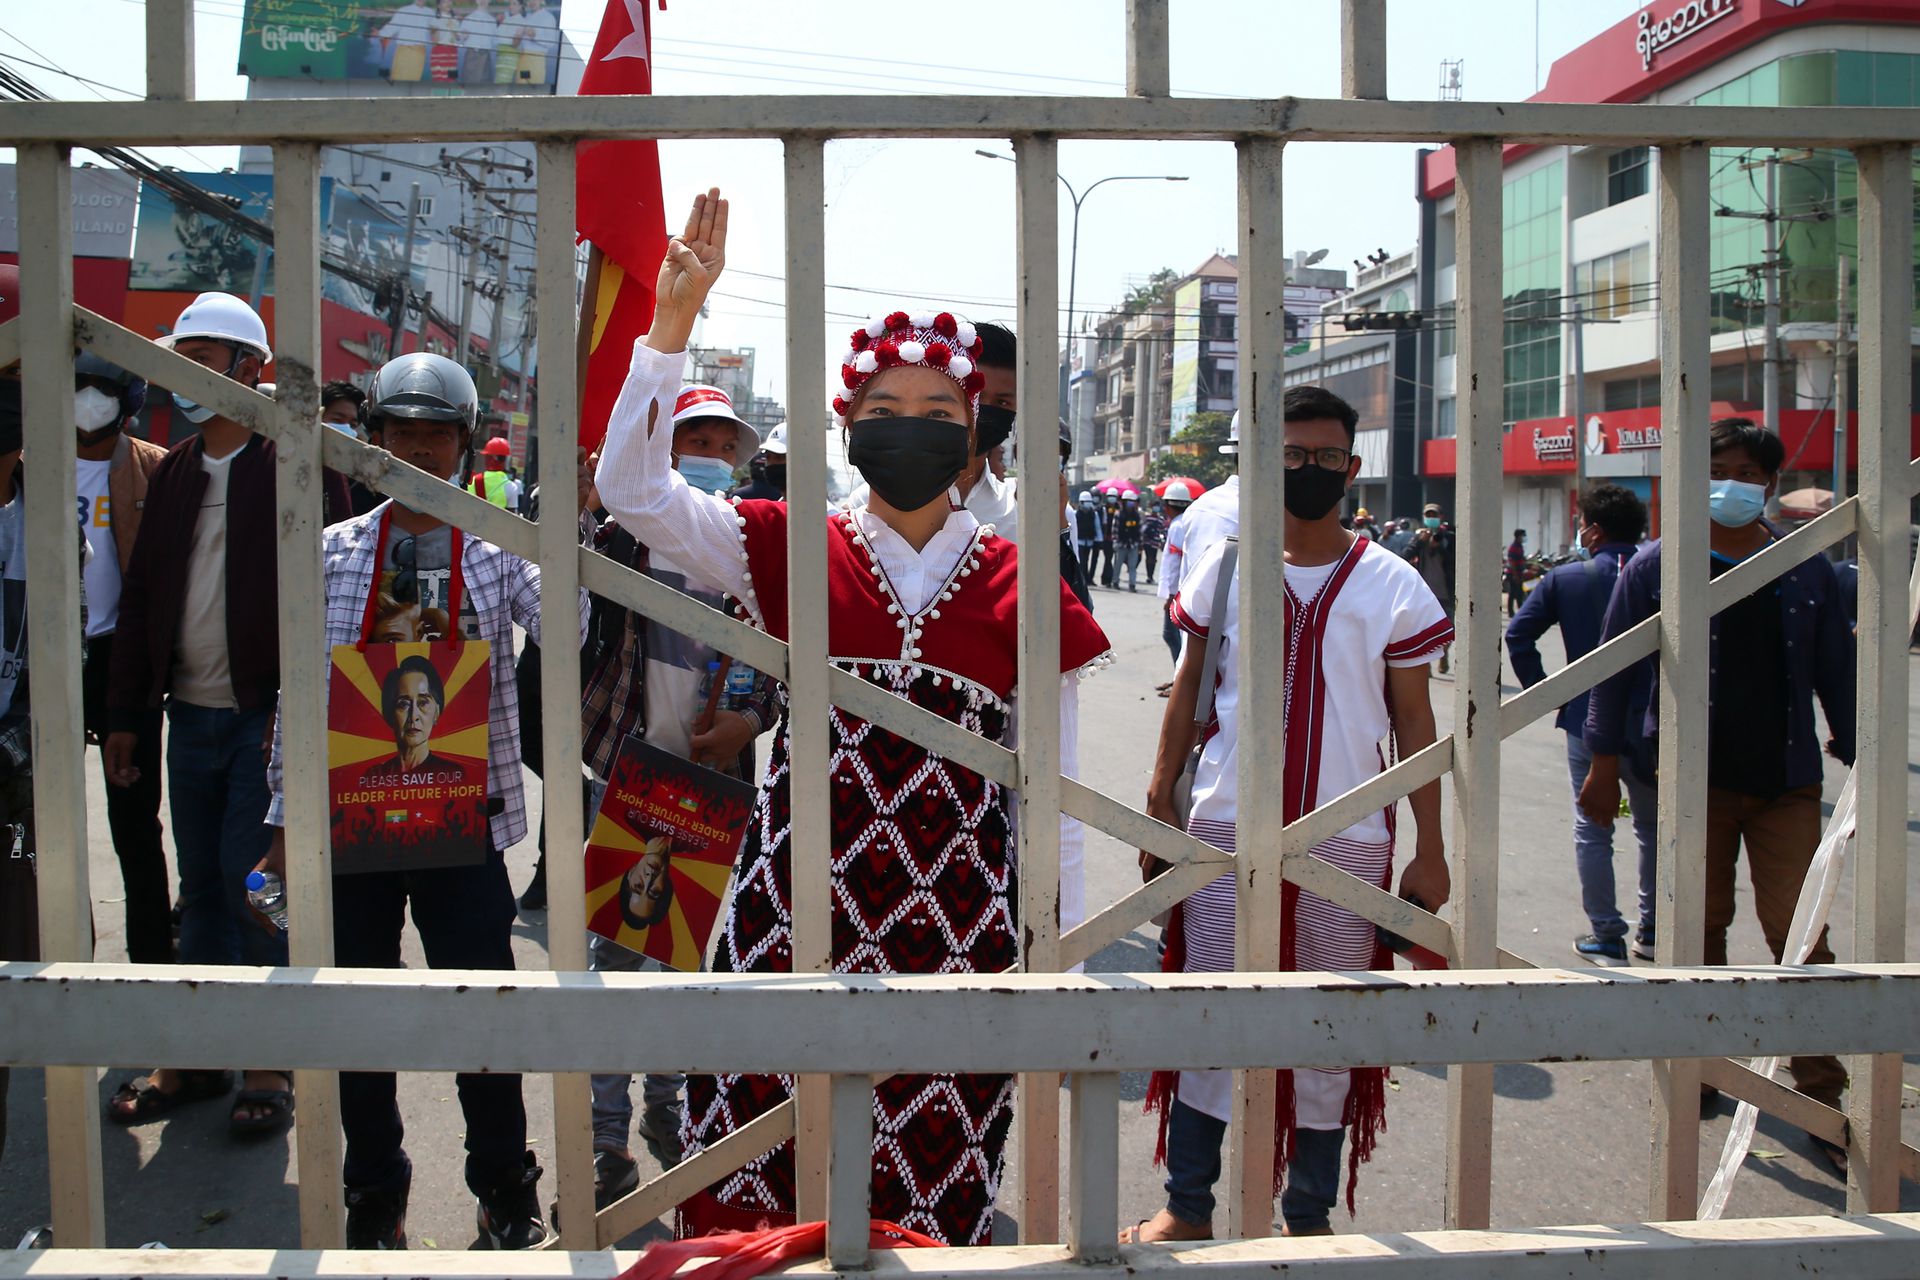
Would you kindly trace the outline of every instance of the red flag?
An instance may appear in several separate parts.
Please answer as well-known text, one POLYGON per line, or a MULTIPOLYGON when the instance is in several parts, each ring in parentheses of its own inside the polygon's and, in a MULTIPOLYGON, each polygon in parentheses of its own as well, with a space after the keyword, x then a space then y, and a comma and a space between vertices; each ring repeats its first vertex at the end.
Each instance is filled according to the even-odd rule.
MULTIPOLYGON (((592 327, 582 335, 586 350, 580 439, 591 449, 600 441, 627 370, 634 341, 645 334, 652 320, 654 285, 666 240, 657 144, 652 140, 588 142, 577 147, 577 236, 594 244, 601 256, 597 290, 586 299, 592 327)), ((650 26, 646 0, 609 0, 579 89, 580 94, 646 95, 651 91, 650 26)))

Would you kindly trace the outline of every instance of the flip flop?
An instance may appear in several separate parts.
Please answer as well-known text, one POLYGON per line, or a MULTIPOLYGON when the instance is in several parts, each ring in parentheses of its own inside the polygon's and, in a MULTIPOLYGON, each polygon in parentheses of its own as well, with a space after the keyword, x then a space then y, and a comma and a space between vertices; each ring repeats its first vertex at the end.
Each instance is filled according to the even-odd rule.
POLYGON ((183 1072, 181 1086, 168 1092, 155 1086, 151 1073, 124 1081, 110 1098, 107 1107, 109 1118, 122 1125, 139 1124, 159 1117, 184 1104, 224 1096, 232 1087, 232 1072, 224 1070, 189 1070, 183 1072))
POLYGON ((275 1071, 288 1083, 286 1089, 243 1089, 235 1096, 234 1107, 229 1118, 229 1133, 235 1137, 252 1137, 280 1131, 291 1119, 294 1109, 291 1074, 283 1071, 275 1071), (243 1109, 249 1110, 263 1107, 264 1113, 257 1116, 242 1114, 243 1109))

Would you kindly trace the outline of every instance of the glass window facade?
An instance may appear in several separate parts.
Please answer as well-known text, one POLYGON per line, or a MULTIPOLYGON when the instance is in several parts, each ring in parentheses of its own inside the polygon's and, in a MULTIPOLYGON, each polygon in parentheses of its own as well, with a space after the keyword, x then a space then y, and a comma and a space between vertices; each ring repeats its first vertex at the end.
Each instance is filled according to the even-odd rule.
MULTIPOLYGON (((1776 167, 1776 212, 1782 216, 1780 289, 1783 322, 1834 323, 1838 266, 1843 255, 1857 262, 1856 171, 1851 155, 1843 151, 1787 152, 1776 167)), ((1841 50, 1799 54, 1779 59, 1696 97, 1698 105, 1799 107, 1833 105, 1920 106, 1920 55, 1841 50)), ((1713 321, 1716 332, 1762 325, 1766 224, 1761 218, 1736 216, 1766 212, 1766 160, 1772 149, 1720 149, 1713 151, 1711 186, 1714 208, 1731 211, 1711 220, 1713 321)), ((1916 233, 1916 276, 1920 278, 1920 232, 1916 233)))
POLYGON ((1560 355, 1563 266, 1562 225, 1564 161, 1556 161, 1522 176, 1508 178, 1504 186, 1503 223, 1505 333, 1504 422, 1556 416, 1560 412, 1561 359, 1560 355))
POLYGON ((1609 207, 1646 194, 1649 189, 1649 169, 1650 149, 1645 146, 1617 151, 1608 157, 1607 198, 1606 202, 1609 207))
POLYGON ((1571 303, 1580 305, 1587 317, 1594 319, 1611 319, 1639 311, 1653 310, 1654 304, 1651 283, 1651 245, 1640 246, 1576 265, 1574 295, 1571 303))

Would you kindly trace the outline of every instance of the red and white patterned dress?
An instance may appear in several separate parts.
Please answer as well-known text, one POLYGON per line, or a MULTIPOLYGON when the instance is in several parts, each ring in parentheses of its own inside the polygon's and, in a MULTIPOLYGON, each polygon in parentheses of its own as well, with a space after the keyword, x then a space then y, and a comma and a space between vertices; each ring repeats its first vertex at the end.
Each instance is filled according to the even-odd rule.
MULTIPOLYGON (((834 709, 830 721, 830 774, 799 784, 832 788, 832 959, 839 972, 931 974, 1002 971, 1017 957, 1012 913, 1014 864, 1006 794, 993 782, 855 716, 834 709)), ((1016 548, 960 509, 919 549, 864 509, 827 517, 830 661, 992 741, 1005 738, 1017 676, 1016 548)), ((610 513, 653 550, 738 601, 738 614, 784 641, 788 636, 787 505, 765 501, 728 502, 692 491, 673 467, 670 408, 686 355, 653 351, 640 342, 609 423, 596 485, 610 513)), ((876 1086, 872 1213, 953 1245, 987 1242, 1011 1116, 1012 1080, 1005 1075, 895 1077, 876 1086)), ((790 756, 784 692, 781 723, 712 967, 719 972, 791 972, 790 756)), ((795 1202, 790 1142, 688 1200, 680 1209, 681 1235, 792 1222, 795 1202)), ((691 1151, 714 1143, 786 1099, 789 1081, 778 1076, 690 1077, 682 1140, 691 1151)), ((1061 582, 1062 770, 1073 773, 1078 671, 1106 660, 1108 642, 1090 614, 1061 582)), ((1062 922, 1077 906, 1078 826, 1062 820, 1062 922)))
MULTIPOLYGON (((1014 855, 1005 796, 997 783, 836 707, 830 721, 833 961, 837 973, 935 973, 997 972, 1015 963, 1014 855)), ((1005 737, 1018 666, 1016 599, 1017 548, 980 525, 923 609, 904 608, 854 515, 834 515, 829 528, 830 662, 993 741, 1005 737)), ((900 1075, 876 1086, 872 1214, 953 1244, 987 1243, 1012 1114, 1013 1078, 1005 1075, 900 1075)), ((784 712, 766 781, 735 877, 734 891, 713 964, 714 972, 791 972, 789 725, 784 712)), ((682 1235, 791 1222, 795 1203, 792 1143, 788 1143, 681 1205, 682 1235)), ((788 1076, 690 1076, 683 1138, 690 1153, 713 1143, 788 1098, 788 1076)), ((739 503, 742 545, 755 595, 745 614, 778 638, 787 638, 786 506, 754 501, 739 503)), ((1097 623, 1062 584, 1062 670, 1073 671, 1102 658, 1109 646, 1097 623)))

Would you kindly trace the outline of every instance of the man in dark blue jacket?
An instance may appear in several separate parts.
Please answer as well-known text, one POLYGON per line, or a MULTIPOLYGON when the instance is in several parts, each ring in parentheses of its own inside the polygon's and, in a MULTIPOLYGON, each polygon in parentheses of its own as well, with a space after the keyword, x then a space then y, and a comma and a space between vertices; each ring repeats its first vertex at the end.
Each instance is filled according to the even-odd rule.
MULTIPOLYGON (((1734 915, 1736 859, 1744 845, 1759 921, 1776 964, 1782 956, 1799 892, 1820 837, 1823 760, 1812 705, 1817 694, 1831 734, 1825 749, 1846 764, 1854 758, 1855 648, 1832 565, 1817 554, 1713 617, 1708 660, 1710 670, 1704 960, 1710 965, 1727 963, 1727 932, 1734 915)), ((1715 421, 1711 435, 1710 545, 1714 577, 1783 536, 1759 514, 1775 488, 1785 451, 1778 437, 1742 417, 1715 421)), ((1617 811, 1621 751, 1626 747, 1630 674, 1625 671, 1594 689, 1584 732, 1594 760, 1580 802, 1592 821, 1608 823, 1617 811)), ((1601 642, 1621 634, 1660 608, 1660 542, 1645 548, 1621 573, 1605 619, 1601 642)), ((1789 1065, 1799 1091, 1834 1106, 1848 1078, 1837 1058, 1794 1057, 1789 1065)), ((1824 932, 1808 961, 1825 965, 1833 960, 1824 932)), ((1815 1139, 1832 1164, 1844 1165, 1844 1150, 1815 1139)), ((1645 714, 1647 737, 1652 738, 1657 705, 1650 702, 1645 714)))
MULTIPOLYGON (((1535 587, 1506 629, 1506 642, 1516 677, 1528 688, 1546 677, 1537 641, 1553 626, 1559 625, 1568 664, 1578 660, 1597 647, 1606 610, 1620 571, 1633 556, 1648 521, 1645 506, 1637 496, 1615 484, 1602 484, 1590 489, 1580 504, 1582 522, 1577 541, 1585 559, 1553 569, 1535 587)), ((1574 846, 1583 907, 1592 932, 1573 941, 1575 953, 1601 966, 1627 963, 1627 925, 1616 903, 1613 826, 1588 819, 1576 802, 1593 758, 1583 735, 1589 699, 1584 691, 1563 704, 1554 723, 1566 733, 1567 757, 1574 801, 1574 846)), ((1631 761, 1620 773, 1628 793, 1639 851, 1639 917, 1633 953, 1653 959, 1655 843, 1657 800, 1653 777, 1634 768, 1631 761)))

